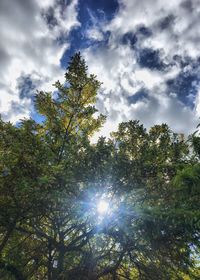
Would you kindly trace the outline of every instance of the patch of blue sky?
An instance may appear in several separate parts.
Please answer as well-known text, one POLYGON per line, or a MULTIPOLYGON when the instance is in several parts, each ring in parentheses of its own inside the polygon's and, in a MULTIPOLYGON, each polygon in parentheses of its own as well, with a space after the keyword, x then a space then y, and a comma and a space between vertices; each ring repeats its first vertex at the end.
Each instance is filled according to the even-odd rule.
POLYGON ((104 37, 102 41, 98 42, 88 38, 86 35, 88 29, 94 26, 94 22, 109 21, 114 17, 114 15, 118 8, 118 1, 116 0, 109 1, 107 0, 98 1, 88 0, 83 0, 79 2, 78 13, 78 19, 80 23, 80 26, 72 30, 69 37, 70 46, 65 52, 60 61, 61 66, 65 68, 70 58, 75 52, 83 50, 87 48, 92 47, 95 45, 106 44, 109 36, 109 31, 102 35, 104 37))
POLYGON ((180 63, 182 69, 178 76, 173 79, 169 79, 166 83, 168 88, 168 92, 171 93, 175 93, 179 101, 180 101, 185 105, 193 109, 195 105, 195 99, 199 89, 200 83, 199 65, 199 61, 192 61, 191 59, 187 58, 185 60, 181 60, 180 63))
POLYGON ((147 89, 143 88, 141 88, 141 89, 136 92, 136 93, 132 95, 127 97, 127 99, 130 104, 134 104, 141 100, 146 99, 150 98, 149 97, 149 93, 147 89))

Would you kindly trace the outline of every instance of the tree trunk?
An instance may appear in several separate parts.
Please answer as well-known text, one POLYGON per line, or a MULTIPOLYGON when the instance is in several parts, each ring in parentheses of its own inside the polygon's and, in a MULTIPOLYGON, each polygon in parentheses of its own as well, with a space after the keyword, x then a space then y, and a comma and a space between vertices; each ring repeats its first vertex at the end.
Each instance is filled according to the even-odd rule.
POLYGON ((57 275, 58 275, 57 280, 64 280, 64 262, 65 252, 64 239, 64 235, 61 231, 60 235, 59 250, 58 254, 57 275))

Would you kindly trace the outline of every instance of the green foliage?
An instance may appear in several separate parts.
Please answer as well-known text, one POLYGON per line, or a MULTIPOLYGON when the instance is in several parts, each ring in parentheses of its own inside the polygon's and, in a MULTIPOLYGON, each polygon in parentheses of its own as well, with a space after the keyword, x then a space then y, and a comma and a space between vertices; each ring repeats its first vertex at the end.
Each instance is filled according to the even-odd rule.
POLYGON ((99 114, 94 105, 100 85, 95 76, 88 74, 85 62, 78 53, 72 58, 66 71, 64 85, 57 81, 55 85, 55 92, 38 92, 35 98, 35 109, 44 116, 44 122, 39 124, 32 120, 24 120, 18 127, 0 120, 0 278, 6 280, 17 279, 24 280, 45 279, 52 280, 79 279, 83 280, 108 279, 199 279, 199 268, 198 264, 200 233, 199 188, 200 182, 199 137, 195 134, 186 141, 182 135, 174 134, 166 124, 155 125, 148 132, 137 120, 121 123, 117 131, 112 134, 110 140, 100 137, 95 145, 90 142, 90 138, 104 123, 105 117, 99 114), (110 200, 110 208, 107 214, 101 216, 97 210, 97 204, 101 197, 110 200))

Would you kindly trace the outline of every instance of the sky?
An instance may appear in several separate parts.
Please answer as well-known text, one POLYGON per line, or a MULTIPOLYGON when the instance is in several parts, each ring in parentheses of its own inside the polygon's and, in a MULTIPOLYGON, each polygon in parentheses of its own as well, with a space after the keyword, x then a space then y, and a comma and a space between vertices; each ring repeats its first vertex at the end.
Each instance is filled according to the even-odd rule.
POLYGON ((37 90, 50 91, 54 89, 52 85, 57 80, 64 81, 64 74, 70 58, 75 52, 80 51, 86 62, 89 72, 96 75, 102 86, 98 93, 96 105, 99 111, 107 116, 107 121, 99 134, 108 136, 111 131, 115 130, 120 122, 138 119, 148 128, 156 124, 167 123, 174 132, 188 134, 193 132, 199 122, 200 110, 200 0, 85 0, 0 0, 0 112, 3 119, 15 123, 21 119, 31 117, 40 122, 40 118, 34 110, 33 103, 33 98, 37 90))

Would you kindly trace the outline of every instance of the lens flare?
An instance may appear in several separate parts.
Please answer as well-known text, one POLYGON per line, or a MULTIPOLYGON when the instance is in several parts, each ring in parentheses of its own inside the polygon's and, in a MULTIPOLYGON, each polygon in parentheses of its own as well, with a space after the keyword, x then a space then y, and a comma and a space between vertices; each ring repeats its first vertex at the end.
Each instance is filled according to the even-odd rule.
POLYGON ((97 205, 97 210, 99 214, 103 215, 107 213, 109 208, 109 203, 105 200, 101 200, 97 205))

